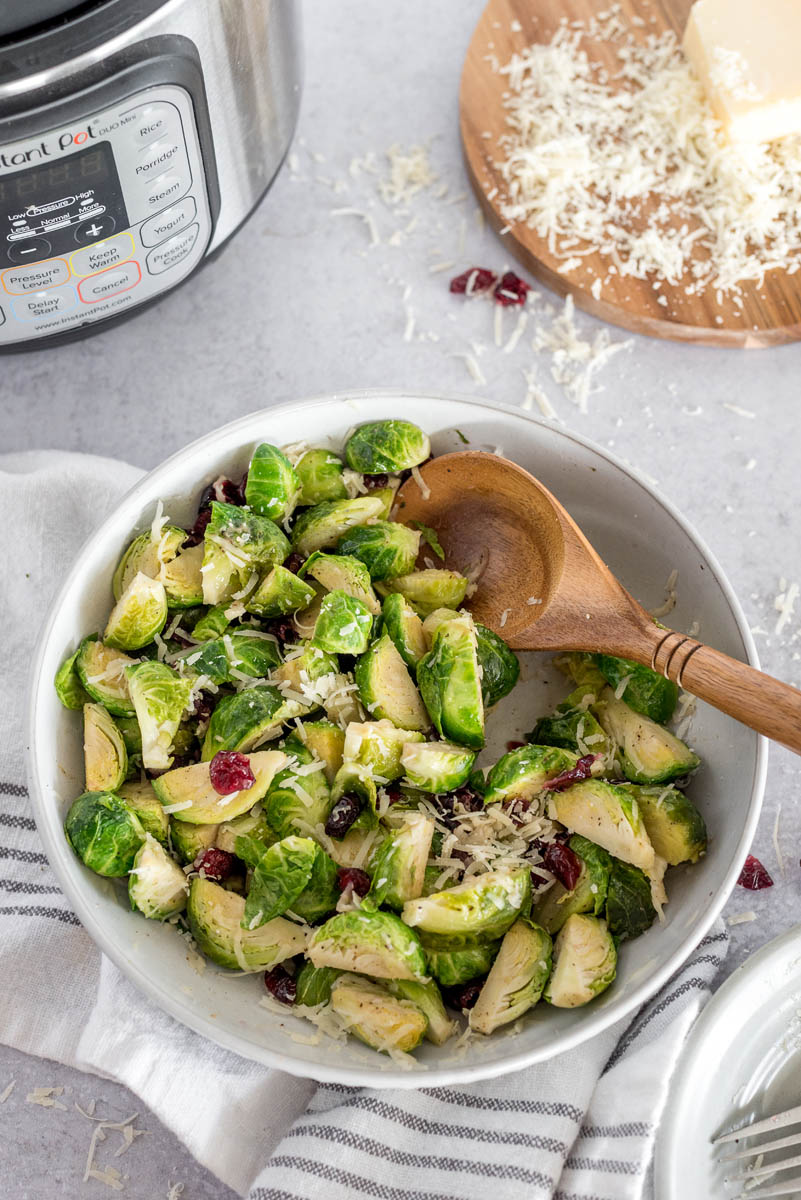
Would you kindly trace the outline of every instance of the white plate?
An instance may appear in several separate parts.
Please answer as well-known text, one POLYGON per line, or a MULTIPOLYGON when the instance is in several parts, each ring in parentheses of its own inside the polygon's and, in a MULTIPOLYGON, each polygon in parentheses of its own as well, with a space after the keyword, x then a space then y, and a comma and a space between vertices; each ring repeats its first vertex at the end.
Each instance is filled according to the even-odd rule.
POLYGON ((734 1172, 731 1164, 720 1166, 718 1157, 736 1148, 729 1145, 716 1152, 710 1141, 718 1135, 801 1104, 801 924, 778 937, 750 957, 722 986, 702 1013, 686 1043, 671 1086, 666 1111, 657 1138, 655 1157, 655 1200, 728 1200, 741 1194, 742 1185, 726 1183, 726 1177, 734 1172))
MULTIPOLYGON (((713 922, 733 887, 756 827, 764 786, 765 752, 760 738, 712 709, 700 704, 691 735, 706 764, 692 784, 692 794, 707 819, 711 835, 709 853, 699 866, 670 871, 668 921, 622 949, 616 984, 587 1008, 575 1010, 536 1009, 517 1035, 498 1034, 471 1045, 468 1055, 454 1060, 452 1048, 425 1044, 419 1053, 420 1069, 408 1073, 357 1043, 307 1046, 288 1039, 279 1019, 258 1006, 261 979, 227 978, 210 966, 200 977, 187 962, 184 944, 172 931, 131 913, 113 885, 86 870, 69 849, 61 830, 64 813, 83 785, 81 722, 59 705, 51 682, 59 664, 89 630, 102 629, 109 610, 111 577, 120 552, 134 532, 149 526, 159 498, 171 518, 191 525, 202 486, 221 472, 238 477, 246 468, 253 445, 264 439, 280 445, 301 439, 340 447, 349 428, 365 419, 404 416, 430 432, 435 453, 462 449, 459 428, 475 448, 502 448, 555 493, 633 594, 649 608, 661 604, 665 580, 674 567, 679 573, 679 604, 669 619, 682 631, 698 620, 709 643, 736 657, 755 662, 755 650, 744 616, 723 573, 703 542, 669 503, 655 494, 634 472, 582 438, 512 410, 467 400, 374 391, 304 401, 251 414, 200 439, 162 464, 135 487, 82 550, 47 620, 34 665, 29 734, 29 766, 32 804, 47 853, 67 896, 92 937, 126 975, 174 1017, 239 1054, 301 1075, 358 1085, 411 1087, 462 1082, 508 1072, 571 1049, 634 1010, 672 975, 713 922)), ((527 655, 521 685, 493 716, 489 751, 496 757, 566 693, 545 656, 527 655)), ((308 1038, 309 1025, 289 1016, 283 1023, 308 1038)))

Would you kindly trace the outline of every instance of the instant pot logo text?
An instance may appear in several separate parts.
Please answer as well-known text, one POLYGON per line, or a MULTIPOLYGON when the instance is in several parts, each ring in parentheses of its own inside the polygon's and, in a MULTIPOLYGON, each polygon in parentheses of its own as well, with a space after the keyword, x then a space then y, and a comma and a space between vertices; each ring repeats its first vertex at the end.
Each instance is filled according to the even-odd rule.
POLYGON ((55 137, 45 139, 26 148, 13 151, 0 151, 0 168, 11 169, 25 166, 62 153, 71 148, 79 148, 94 139, 101 138, 120 126, 123 122, 115 120, 108 124, 64 132, 55 137))

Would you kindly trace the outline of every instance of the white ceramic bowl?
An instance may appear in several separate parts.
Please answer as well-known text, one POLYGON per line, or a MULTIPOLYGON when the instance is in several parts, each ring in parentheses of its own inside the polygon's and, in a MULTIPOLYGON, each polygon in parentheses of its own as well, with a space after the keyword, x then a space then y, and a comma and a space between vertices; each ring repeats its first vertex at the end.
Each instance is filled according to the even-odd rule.
MULTIPOLYGON (((155 1002, 190 1027, 239 1054, 298 1075, 360 1086, 436 1086, 507 1073, 571 1049, 636 1009, 670 977, 709 928, 730 893, 756 827, 764 786, 765 748, 757 735, 701 704, 690 735, 704 762, 690 789, 710 828, 709 852, 699 865, 670 871, 667 922, 622 948, 616 984, 588 1007, 570 1011, 538 1006, 515 1036, 501 1032, 470 1046, 462 1057, 425 1043, 418 1053, 421 1069, 407 1072, 358 1043, 305 1045, 288 1038, 286 1028, 307 1035, 314 1030, 298 1018, 279 1019, 261 1007, 262 977, 229 979, 210 965, 201 976, 187 962, 184 942, 173 930, 130 913, 123 892, 84 868, 65 842, 61 822, 70 803, 83 788, 81 721, 59 705, 51 682, 60 663, 88 631, 103 628, 110 606, 110 582, 118 556, 133 534, 149 526, 159 498, 172 520, 191 525, 201 487, 221 472, 236 477, 245 471, 253 445, 264 439, 280 445, 299 440, 339 447, 350 426, 367 419, 404 416, 430 432, 435 454, 462 448, 458 428, 475 448, 497 448, 532 472, 559 498, 621 580, 647 608, 660 604, 669 572, 679 570, 679 603, 669 619, 681 631, 698 619, 705 639, 726 653, 755 662, 755 651, 745 618, 720 568, 694 530, 632 471, 587 441, 519 412, 471 400, 383 391, 313 399, 253 413, 201 438, 166 461, 134 487, 81 551, 47 620, 35 661, 30 713, 29 762, 32 804, 46 851, 65 892, 90 935, 119 968, 155 1002)), ((504 753, 506 740, 520 737, 565 694, 566 686, 545 655, 524 655, 521 684, 490 718, 487 762, 504 753)))

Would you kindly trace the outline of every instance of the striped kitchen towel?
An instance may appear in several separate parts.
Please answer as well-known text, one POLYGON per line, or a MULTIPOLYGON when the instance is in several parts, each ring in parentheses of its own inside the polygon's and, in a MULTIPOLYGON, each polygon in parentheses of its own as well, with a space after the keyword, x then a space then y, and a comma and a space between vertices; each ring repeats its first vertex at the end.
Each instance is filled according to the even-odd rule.
POLYGON ((715 926, 677 976, 638 1015, 565 1056, 503 1078, 469 1086, 408 1091, 357 1089, 298 1080, 240 1058, 213 1045, 152 1006, 95 948, 61 893, 43 852, 29 810, 23 763, 27 678, 37 633, 49 603, 78 547, 140 475, 134 468, 109 460, 49 452, 0 457, 0 562, 0 619, 4 633, 4 698, 0 752, 0 974, 14 985, 0 988, 0 1040, 16 1048, 119 1080, 137 1093, 208 1169, 249 1200, 339 1200, 361 1196, 385 1200, 532 1200, 640 1200, 669 1078, 689 1027, 708 996, 729 942, 722 925, 715 926))

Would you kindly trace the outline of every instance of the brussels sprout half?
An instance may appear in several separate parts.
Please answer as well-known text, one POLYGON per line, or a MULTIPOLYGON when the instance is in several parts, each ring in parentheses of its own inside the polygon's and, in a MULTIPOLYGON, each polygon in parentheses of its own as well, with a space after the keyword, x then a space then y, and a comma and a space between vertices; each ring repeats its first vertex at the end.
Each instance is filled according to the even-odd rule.
POLYGON ((326 594, 323 598, 315 625, 312 640, 313 644, 332 654, 362 655, 367 647, 373 622, 372 614, 363 602, 341 590, 334 590, 326 594))
POLYGON ((626 778, 633 782, 646 784, 667 782, 696 770, 701 760, 686 744, 662 726, 630 708, 623 700, 618 700, 611 689, 606 687, 593 711, 601 725, 618 746, 621 767, 626 778))
POLYGON ((605 922, 599 918, 589 915, 575 914, 569 917, 556 938, 552 971, 542 997, 554 1007, 572 1008, 586 1004, 610 986, 616 975, 617 954, 613 938, 605 922))
POLYGON ((133 864, 136 853, 145 839, 145 831, 138 817, 120 797, 110 792, 85 792, 74 801, 67 814, 64 827, 67 839, 75 852, 89 869, 104 877, 121 877, 128 874, 133 864))
POLYGON ((114 715, 132 717, 136 715, 124 669, 136 661, 120 651, 105 645, 93 636, 84 640, 79 648, 75 662, 75 669, 82 686, 90 698, 100 703, 114 715))
POLYGON ((393 592, 385 598, 382 605, 383 629, 390 637, 406 665, 411 671, 415 671, 418 663, 429 648, 423 630, 423 622, 409 603, 399 592, 393 592))
POLYGON ((291 835, 273 844, 264 851, 253 871, 241 923, 244 929, 254 929, 291 909, 295 901, 310 881, 316 853, 323 853, 312 839, 291 835))
POLYGON ((616 696, 637 712, 660 724, 666 723, 673 715, 678 699, 678 687, 673 681, 643 665, 630 660, 596 653, 594 660, 605 680, 615 692, 616 696))
POLYGON ((370 494, 352 499, 323 502, 301 513, 296 520, 293 532, 294 549, 306 558, 316 550, 334 547, 345 532, 353 526, 363 525, 371 519, 380 517, 384 509, 383 500, 370 494))
MULTIPOLYGON (((278 840, 276 833, 269 825, 262 809, 262 803, 254 804, 252 809, 239 816, 223 822, 219 826, 213 843, 216 847, 229 853, 237 854, 236 845, 239 838, 246 837, 259 846, 257 861, 268 847, 278 840)), ((238 857, 245 858, 240 853, 238 857)))
POLYGON ((284 744, 285 754, 289 756, 289 764, 274 777, 264 802, 265 817, 270 827, 282 838, 298 833, 309 834, 319 825, 324 825, 331 808, 332 800, 327 780, 323 768, 306 773, 299 773, 316 761, 312 751, 297 738, 289 737, 284 744))
POLYGON ((418 928, 431 939, 431 935, 492 939, 502 936, 521 912, 525 911, 530 899, 530 873, 528 868, 505 872, 490 871, 474 877, 452 888, 407 902, 402 911, 403 920, 409 925, 418 928))
POLYGON ((369 896, 377 904, 401 910, 408 901, 413 901, 422 895, 426 868, 435 827, 433 819, 422 813, 408 813, 403 823, 394 829, 386 838, 376 852, 373 863, 373 879, 369 896))
POLYGON ((105 792, 116 792, 125 781, 128 763, 126 746, 122 734, 109 713, 103 706, 96 703, 88 703, 83 708, 85 783, 88 791, 105 792))
POLYGON ((423 701, 435 727, 442 737, 475 750, 480 749, 484 743, 484 711, 475 632, 471 618, 465 616, 445 622, 438 628, 431 651, 417 664, 417 679, 423 701))
POLYGON ((156 634, 160 633, 166 623, 168 612, 167 598, 164 586, 161 582, 140 572, 136 574, 113 608, 108 620, 103 639, 106 645, 119 650, 130 651, 141 648, 153 640, 156 634))
POLYGON ((306 951, 309 958, 316 967, 330 967, 384 979, 423 979, 425 975, 425 958, 417 934, 396 915, 363 907, 357 910, 338 913, 314 931, 306 951))
POLYGON ((258 685, 230 696, 226 696, 217 703, 209 723, 203 743, 202 758, 207 762, 220 750, 236 750, 247 752, 259 743, 279 736, 282 722, 299 711, 304 711, 304 706, 298 705, 292 710, 277 687, 270 685, 258 685))
POLYGON ((211 782, 209 762, 201 762, 167 771, 153 781, 153 787, 162 805, 179 813, 180 822, 198 825, 218 824, 232 819, 247 811, 264 798, 275 775, 286 764, 287 758, 282 751, 257 751, 246 756, 255 779, 249 788, 222 797, 211 782))
POLYGON ((343 554, 327 554, 322 551, 315 551, 305 562, 297 574, 302 578, 309 574, 327 591, 342 591, 362 602, 375 617, 380 614, 381 608, 371 584, 369 571, 366 566, 355 557, 343 554))
POLYGON ((244 601, 246 611, 265 618, 275 618, 308 607, 315 598, 315 590, 291 571, 281 565, 275 565, 261 581, 257 588, 244 601))
POLYGON ((300 736, 313 756, 324 763, 326 781, 331 785, 343 761, 345 733, 339 726, 328 720, 304 722, 300 736))
POLYGON ((401 762, 405 745, 423 741, 423 735, 416 731, 398 728, 390 720, 382 719, 378 721, 352 722, 347 727, 343 750, 343 761, 364 767, 375 777, 377 782, 392 782, 403 774, 401 762))
POLYGON ((337 545, 338 553, 358 558, 367 568, 372 580, 382 580, 406 575, 413 570, 419 550, 420 533, 398 523, 381 520, 377 520, 370 524, 352 528, 341 537, 337 545))
POLYGON ((153 579, 158 579, 163 566, 175 558, 187 536, 183 529, 167 525, 160 529, 158 536, 154 540, 151 529, 138 536, 129 544, 116 567, 112 581, 112 590, 115 601, 119 601, 137 573, 141 573, 153 579))
POLYGON ((164 586, 169 607, 175 609, 191 608, 203 604, 203 584, 202 567, 204 552, 203 544, 184 549, 170 561, 162 565, 158 577, 164 586))
POLYGON ((342 461, 331 451, 320 448, 313 448, 304 452, 298 459, 295 465, 295 469, 300 485, 298 504, 305 506, 313 506, 326 501, 334 501, 347 498, 347 490, 343 476, 344 469, 342 461))
POLYGON ((485 942, 472 942, 468 939, 454 939, 452 947, 442 938, 431 942, 423 932, 421 938, 427 960, 429 973, 436 978, 443 987, 457 986, 481 977, 487 974, 501 945, 501 939, 485 942))
POLYGON ((282 662, 276 641, 255 631, 234 629, 222 636, 190 648, 182 656, 182 660, 197 677, 205 676, 214 684, 230 683, 244 675, 257 679, 264 678, 282 662))
POLYGON ((439 608, 457 609, 464 599, 468 583, 465 577, 454 571, 433 568, 414 572, 378 582, 377 590, 384 596, 393 592, 397 592, 403 595, 417 613, 424 618, 439 608))
POLYGON ((428 1023, 424 1037, 435 1045, 444 1045, 459 1027, 457 1022, 448 1017, 439 988, 432 979, 425 983, 409 980, 392 980, 386 985, 390 993, 415 1005, 426 1017, 428 1023))
POLYGON ((545 930, 522 918, 516 921, 507 932, 474 1007, 469 1012, 469 1025, 472 1030, 487 1035, 500 1027, 516 1020, 536 1004, 540 999, 551 969, 552 949, 551 938, 545 930))
POLYGON ((202 877, 195 877, 191 882, 186 914, 190 931, 200 951, 215 963, 226 968, 248 972, 264 971, 304 951, 308 935, 308 928, 279 917, 251 931, 240 927, 245 906, 244 898, 202 877))
POLYGON ((560 705, 552 716, 540 719, 527 739, 534 744, 558 747, 569 750, 578 755, 591 754, 601 755, 607 757, 614 752, 614 744, 604 731, 592 713, 588 710, 560 705))
POLYGON ((407 743, 403 748, 400 761, 404 777, 411 786, 432 793, 443 793, 452 791, 463 786, 469 778, 476 757, 475 752, 446 742, 423 742, 416 744, 407 743))
POLYGON ((551 792, 548 802, 548 817, 600 846, 614 856, 648 871, 654 863, 654 851, 639 813, 636 801, 625 790, 599 779, 578 782, 562 792, 551 792))
POLYGON ((517 656, 499 635, 480 624, 476 624, 477 653, 481 677, 482 692, 485 708, 492 707, 512 691, 519 678, 520 666, 517 656))
POLYGON ((319 968, 314 966, 310 961, 306 961, 296 977, 296 1005, 311 1007, 328 1004, 331 998, 331 990, 334 983, 343 972, 336 969, 327 967, 319 968))
POLYGON ((215 844, 218 833, 219 825, 214 823, 202 824, 194 824, 182 821, 171 814, 168 818, 170 833, 169 840, 174 851, 183 865, 187 865, 194 862, 198 855, 215 844))
MULTIPOLYGON (((320 647, 309 642, 299 651, 293 651, 283 664, 272 672, 271 678, 280 686, 291 692, 303 694, 305 684, 313 682, 325 676, 338 673, 338 663, 336 657, 326 652, 320 647)), ((314 707, 309 701, 309 708, 314 707)))
POLYGON ((169 845, 170 821, 149 780, 125 782, 116 793, 138 817, 144 830, 162 844, 169 845))
POLYGON ((290 553, 290 543, 279 527, 268 518, 234 505, 212 501, 211 516, 204 535, 204 553, 202 569, 204 603, 217 606, 246 584, 254 570, 283 562, 290 553))
POLYGON ((389 419, 365 423, 357 428, 345 443, 345 456, 349 467, 364 474, 396 473, 419 465, 429 457, 431 452, 430 441, 427 435, 414 424, 400 419, 389 419))
POLYGON ((602 915, 605 906, 612 860, 607 852, 584 837, 575 834, 569 841, 570 849, 581 859, 581 871, 574 887, 568 890, 558 879, 540 899, 535 900, 531 918, 550 934, 555 936, 571 914, 589 912, 597 916, 602 915))
POLYGON ((294 467, 283 452, 271 444, 263 443, 256 448, 249 466, 245 490, 245 502, 252 511, 275 522, 281 521, 292 513, 301 489, 300 481, 294 467))
POLYGON ((54 686, 58 697, 64 707, 70 710, 81 710, 90 698, 88 694, 82 686, 76 670, 76 663, 81 647, 79 647, 75 652, 64 660, 58 670, 54 679, 54 686))
POLYGON ((384 633, 374 642, 356 664, 354 674, 361 700, 371 714, 380 719, 386 719, 401 728, 425 733, 430 727, 431 722, 421 697, 402 658, 389 635, 384 633))
POLYGON ((186 874, 156 839, 147 834, 134 859, 129 878, 128 890, 131 907, 147 918, 162 921, 185 910, 189 887, 186 874))
POLYGON ((165 770, 172 764, 171 749, 182 718, 189 705, 192 693, 192 680, 182 676, 164 663, 150 660, 124 668, 142 737, 142 759, 144 767, 149 770, 165 770))
POLYGON ((414 1049, 424 1037, 427 1027, 427 1018, 416 1005, 408 1000, 392 996, 387 988, 375 982, 350 974, 338 977, 331 988, 331 1006, 333 1011, 344 1023, 347 1031, 372 1048, 382 1052, 399 1051, 408 1052, 414 1049))
POLYGON ((609 930, 618 941, 637 937, 652 925, 657 915, 652 898, 651 881, 642 870, 618 859, 613 859, 609 881, 606 908, 606 918, 609 930))
POLYGON ((514 798, 530 800, 542 792, 543 785, 549 780, 574 767, 579 757, 569 751, 549 746, 525 745, 502 756, 489 772, 484 799, 487 804, 502 802, 514 798))
POLYGON ((630 784, 623 785, 628 793, 634 797, 643 823, 656 854, 674 866, 684 862, 697 862, 707 849, 707 833, 704 819, 687 795, 673 786, 652 787, 630 784))

